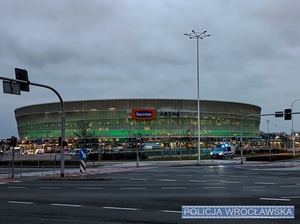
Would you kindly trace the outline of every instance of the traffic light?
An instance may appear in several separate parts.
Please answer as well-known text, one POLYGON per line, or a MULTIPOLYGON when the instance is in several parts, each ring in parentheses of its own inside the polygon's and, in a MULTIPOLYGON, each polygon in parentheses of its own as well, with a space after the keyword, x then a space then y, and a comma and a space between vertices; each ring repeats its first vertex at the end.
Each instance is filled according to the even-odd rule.
POLYGON ((27 83, 20 83, 20 89, 21 91, 25 91, 29 92, 29 85, 28 74, 27 70, 23 69, 15 68, 15 75, 17 80, 20 80, 27 81, 27 83))
POLYGON ((292 110, 290 109, 285 109, 284 112, 284 119, 287 120, 291 120, 292 116, 292 110))
POLYGON ((10 146, 15 147, 17 146, 17 138, 13 136, 9 139, 7 139, 9 143, 10 146))
MULTIPOLYGON (((58 139, 58 145, 61 146, 61 144, 62 138, 60 136, 58 139)), ((65 141, 63 141, 63 145, 64 147, 67 146, 67 142, 65 141)))

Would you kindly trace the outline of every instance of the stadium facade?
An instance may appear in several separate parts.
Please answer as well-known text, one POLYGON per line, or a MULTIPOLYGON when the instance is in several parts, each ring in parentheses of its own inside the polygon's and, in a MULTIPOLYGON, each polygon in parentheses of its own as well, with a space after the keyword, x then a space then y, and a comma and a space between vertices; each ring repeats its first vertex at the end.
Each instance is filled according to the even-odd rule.
MULTIPOLYGON (((75 134, 80 128, 80 124, 84 123, 88 124, 88 131, 92 131, 98 142, 113 141, 118 143, 122 143, 131 138, 145 138, 148 142, 152 139, 165 141, 167 140, 185 138, 197 138, 197 100, 175 99, 109 99, 105 100, 93 100, 64 102, 66 127, 66 138, 69 142, 76 137, 75 134)), ((239 136, 241 128, 241 122, 245 116, 252 114, 260 114, 262 109, 258 106, 243 103, 216 101, 200 100, 200 129, 201 141, 205 139, 213 141, 235 138, 239 136)), ((42 139, 47 142, 50 139, 57 139, 61 134, 62 113, 60 103, 48 103, 22 107, 15 110, 15 116, 20 140, 27 139, 42 139)), ((243 123, 243 138, 255 138, 259 136, 260 116, 247 118, 243 123)))

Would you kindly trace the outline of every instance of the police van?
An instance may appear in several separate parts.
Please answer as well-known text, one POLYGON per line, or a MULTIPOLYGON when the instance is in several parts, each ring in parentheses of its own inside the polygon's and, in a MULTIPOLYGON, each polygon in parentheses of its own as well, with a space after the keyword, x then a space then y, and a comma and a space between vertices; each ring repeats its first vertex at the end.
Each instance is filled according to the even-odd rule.
POLYGON ((210 154, 210 155, 212 159, 217 158, 222 159, 229 158, 233 159, 235 154, 235 147, 231 145, 228 143, 221 143, 223 144, 218 144, 214 146, 210 154))

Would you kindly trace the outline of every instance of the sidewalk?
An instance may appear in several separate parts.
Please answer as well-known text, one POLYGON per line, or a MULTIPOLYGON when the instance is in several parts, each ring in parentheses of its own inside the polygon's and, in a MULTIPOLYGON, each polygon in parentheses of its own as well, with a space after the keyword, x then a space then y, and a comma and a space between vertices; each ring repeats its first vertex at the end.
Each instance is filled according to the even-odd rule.
MULTIPOLYGON (((63 171, 64 177, 75 176, 89 175, 102 174, 118 172, 126 172, 136 170, 149 169, 156 168, 153 163, 140 162, 137 168, 136 163, 132 162, 109 162, 105 163, 105 162, 100 163, 100 166, 95 166, 94 162, 88 162, 86 168, 86 172, 82 173, 80 171, 80 167, 66 168, 65 167, 63 171)), ((14 167, 14 178, 12 178, 12 171, 7 168, 7 174, 0 174, 0 184, 2 180, 19 180, 23 178, 34 177, 40 178, 45 177, 60 177, 62 173, 61 167, 57 167, 52 169, 47 166, 47 171, 43 171, 41 167, 34 168, 39 171, 24 172, 24 170, 21 171, 21 167, 14 167)))

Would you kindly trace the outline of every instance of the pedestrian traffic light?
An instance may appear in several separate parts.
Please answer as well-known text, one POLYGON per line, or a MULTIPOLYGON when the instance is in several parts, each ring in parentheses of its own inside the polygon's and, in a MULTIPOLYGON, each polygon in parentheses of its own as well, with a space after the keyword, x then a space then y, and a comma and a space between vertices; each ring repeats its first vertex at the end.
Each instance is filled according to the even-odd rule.
POLYGON ((25 91, 29 92, 29 87, 28 74, 27 70, 23 69, 15 68, 15 75, 17 80, 20 80, 27 81, 27 83, 20 82, 20 89, 21 91, 25 91))
POLYGON ((291 120, 292 116, 292 110, 290 109, 285 109, 284 112, 284 119, 287 120, 291 120))

